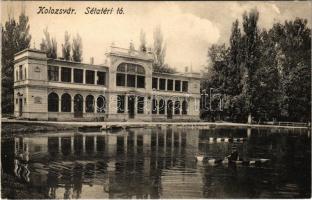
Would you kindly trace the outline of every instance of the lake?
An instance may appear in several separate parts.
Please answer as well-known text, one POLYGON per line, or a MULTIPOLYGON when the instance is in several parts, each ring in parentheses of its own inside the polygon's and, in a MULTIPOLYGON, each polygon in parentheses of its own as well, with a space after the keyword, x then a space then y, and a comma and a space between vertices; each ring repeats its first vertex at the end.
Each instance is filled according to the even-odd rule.
MULTIPOLYGON (((45 133, 19 137, 2 140, 2 164, 3 172, 16 177, 19 183, 26 185, 25 192, 35 191, 47 198, 190 198, 309 198, 311 194, 311 141, 310 132, 303 129, 261 129, 227 128, 199 129, 169 126, 163 126, 156 128, 144 128, 122 130, 111 133, 106 132, 98 133, 45 133), (233 147, 238 150, 240 159, 249 160, 264 158, 269 160, 269 162, 257 165, 221 164, 210 164, 206 162, 197 162, 195 156, 201 154, 212 159, 222 159, 231 153, 233 147), (241 141, 234 141, 237 137, 241 141)), ((18 192, 10 194, 19 199, 18 192)))

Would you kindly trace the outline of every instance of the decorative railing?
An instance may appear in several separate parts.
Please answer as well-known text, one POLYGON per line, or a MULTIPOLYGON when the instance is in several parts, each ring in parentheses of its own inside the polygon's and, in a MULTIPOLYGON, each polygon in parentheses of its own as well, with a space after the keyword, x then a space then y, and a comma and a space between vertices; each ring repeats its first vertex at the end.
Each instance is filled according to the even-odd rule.
POLYGON ((309 123, 297 122, 264 122, 261 124, 273 125, 282 126, 286 126, 301 127, 308 127, 306 126, 310 127, 310 124, 309 123))
POLYGON ((112 46, 111 45, 110 53, 115 53, 113 54, 128 56, 140 58, 145 59, 152 59, 154 58, 152 52, 150 51, 146 52, 142 52, 137 50, 134 50, 123 48, 112 46))

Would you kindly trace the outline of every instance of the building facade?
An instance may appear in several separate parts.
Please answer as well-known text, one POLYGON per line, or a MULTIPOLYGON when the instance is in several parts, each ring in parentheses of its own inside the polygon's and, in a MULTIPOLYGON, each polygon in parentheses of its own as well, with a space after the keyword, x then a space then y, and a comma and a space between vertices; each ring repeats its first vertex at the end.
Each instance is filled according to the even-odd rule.
POLYGON ((110 51, 106 55, 106 61, 104 65, 94 65, 92 59, 90 64, 47 58, 46 53, 35 49, 26 49, 15 54, 14 77, 14 108, 15 116, 19 118, 46 120, 73 121, 123 121, 134 120, 138 121, 193 120, 199 120, 200 82, 200 78, 199 74, 193 73, 177 73, 173 74, 159 73, 152 72, 153 54, 148 52, 142 52, 114 47, 111 47, 110 51))

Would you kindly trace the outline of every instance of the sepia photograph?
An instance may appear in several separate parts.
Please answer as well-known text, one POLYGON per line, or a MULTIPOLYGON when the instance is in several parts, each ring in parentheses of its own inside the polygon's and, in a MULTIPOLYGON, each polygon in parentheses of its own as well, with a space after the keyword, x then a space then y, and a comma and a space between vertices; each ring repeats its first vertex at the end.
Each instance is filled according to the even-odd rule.
POLYGON ((1 199, 311 199, 311 55, 312 1, 305 1, 28 1, 1 1, 1 199))

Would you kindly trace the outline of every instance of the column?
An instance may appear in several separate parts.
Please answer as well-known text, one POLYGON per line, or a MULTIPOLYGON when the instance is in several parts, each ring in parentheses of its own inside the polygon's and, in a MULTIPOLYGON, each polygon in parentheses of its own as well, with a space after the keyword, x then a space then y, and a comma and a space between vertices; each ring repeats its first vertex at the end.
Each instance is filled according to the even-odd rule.
MULTIPOLYGON (((124 101, 124 109, 125 111, 123 112, 127 113, 128 111, 128 96, 126 93, 124 101)), ((116 106, 118 104, 116 100, 116 106)))
POLYGON ((155 89, 159 90, 159 86, 160 82, 159 84, 159 78, 157 78, 157 88, 155 89))
POLYGON ((95 135, 93 139, 94 139, 94 152, 98 151, 97 150, 97 136, 95 135))
POLYGON ((94 96, 93 106, 94 108, 94 113, 98 112, 97 111, 97 96, 94 96))
POLYGON ((164 114, 167 115, 167 107, 168 107, 167 103, 167 99, 164 98, 165 103, 164 108, 164 114))
POLYGON ((97 85, 98 78, 97 74, 97 70, 94 71, 94 77, 95 75, 94 80, 95 80, 94 84, 97 85))
MULTIPOLYGON (((134 112, 136 116, 137 114, 137 104, 138 100, 137 96, 134 96, 134 112)), ((135 117, 134 116, 134 118, 135 118, 135 117)))
POLYGON ((84 134, 83 136, 82 140, 83 138, 82 142, 83 144, 82 143, 83 147, 83 153, 85 153, 86 149, 86 137, 84 134))
POLYGON ((180 92, 182 92, 183 82, 184 81, 180 80, 180 92))
MULTIPOLYGON (((157 110, 156 114, 159 115, 159 98, 155 98, 156 100, 156 112, 157 110)), ((153 98, 152 99, 153 101, 153 98)), ((153 110, 153 107, 152 108, 153 110)))
POLYGON ((74 153, 74 136, 72 136, 71 139, 71 153, 74 153))
POLYGON ((75 69, 71 68, 71 83, 74 83, 74 70, 75 69))
POLYGON ((83 69, 83 84, 86 84, 86 69, 83 69))
POLYGON ((61 112, 61 106, 62 108, 61 100, 61 96, 59 96, 59 101, 58 112, 61 112))
POLYGON ((83 101, 83 106, 82 104, 83 109, 83 113, 86 113, 86 98, 85 100, 84 96, 82 96, 83 100, 82 103, 83 101))
POLYGON ((175 80, 173 80, 173 91, 175 91, 175 80))
POLYGON ((71 113, 74 113, 74 96, 71 96, 72 100, 71 98, 71 113))
POLYGON ((179 109, 179 115, 182 115, 182 107, 183 99, 180 101, 178 102, 180 102, 179 109))
POLYGON ((165 91, 167 91, 168 79, 165 79, 165 91))
POLYGON ((59 78, 58 76, 58 81, 61 82, 61 67, 60 66, 58 72, 59 78))

